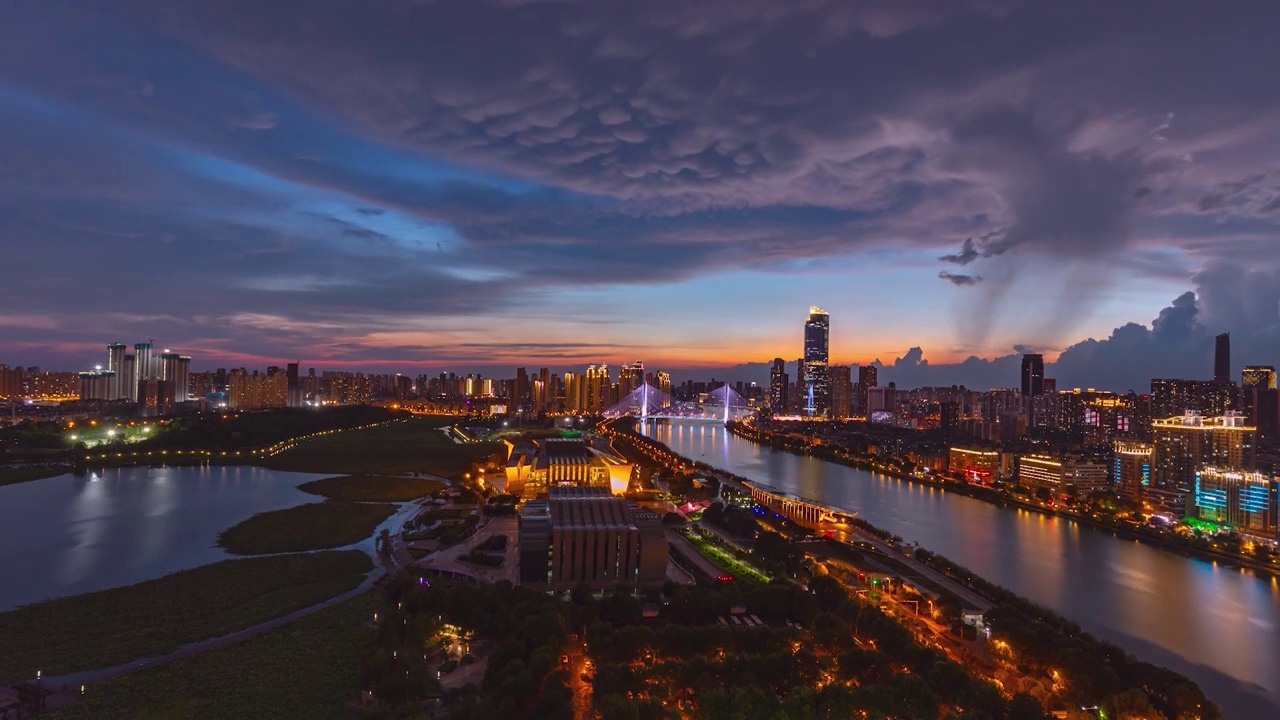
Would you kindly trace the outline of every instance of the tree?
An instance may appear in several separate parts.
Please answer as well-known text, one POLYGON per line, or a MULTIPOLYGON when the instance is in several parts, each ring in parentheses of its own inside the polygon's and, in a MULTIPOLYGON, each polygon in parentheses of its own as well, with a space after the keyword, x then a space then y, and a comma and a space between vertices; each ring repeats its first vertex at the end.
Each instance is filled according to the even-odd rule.
POLYGON ((834 612, 847 597, 844 587, 833 577, 826 575, 819 575, 811 580, 809 584, 810 590, 818 601, 819 607, 826 612, 834 612))
POLYGON ((1025 693, 1017 693, 1008 701, 1006 709, 1006 720, 1047 720, 1047 716, 1042 706, 1036 699, 1025 693))

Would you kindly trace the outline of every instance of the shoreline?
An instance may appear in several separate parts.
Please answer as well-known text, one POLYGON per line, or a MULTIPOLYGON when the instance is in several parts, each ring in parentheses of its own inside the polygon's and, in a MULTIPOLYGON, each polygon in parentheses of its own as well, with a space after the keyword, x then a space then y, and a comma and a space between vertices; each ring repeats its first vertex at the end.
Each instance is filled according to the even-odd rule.
POLYGON ((869 463, 850 458, 830 457, 797 451, 788 444, 768 442, 765 438, 776 437, 771 433, 756 431, 755 435, 744 431, 740 424, 730 423, 724 427, 735 436, 762 446, 799 456, 806 456, 911 483, 952 492, 997 506, 1037 513, 1043 516, 1071 521, 1098 531, 1110 531, 1114 536, 1128 538, 1172 554, 1216 564, 1226 564, 1242 572, 1248 570, 1265 579, 1280 577, 1280 569, 1260 564, 1251 558, 1192 547, 1162 538, 1152 536, 1130 527, 1109 524, 1088 516, 1046 508, 1012 499, 991 488, 924 477, 917 477, 877 467, 871 467, 869 463))

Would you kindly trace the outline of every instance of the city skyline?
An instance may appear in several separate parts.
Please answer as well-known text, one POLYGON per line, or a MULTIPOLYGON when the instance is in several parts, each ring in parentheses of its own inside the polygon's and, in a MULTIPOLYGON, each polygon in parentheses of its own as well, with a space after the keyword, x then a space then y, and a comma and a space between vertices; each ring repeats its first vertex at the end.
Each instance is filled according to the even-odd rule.
POLYGON ((1025 350, 1062 358, 1054 374, 1064 385, 1139 389, 1144 376, 1203 376, 1203 341, 1229 331, 1238 364, 1275 364, 1280 284, 1272 252, 1280 207, 1274 168, 1280 146, 1270 129, 1280 104, 1267 79, 1269 45, 1230 40, 1276 19, 1274 6, 1239 14, 1143 3, 868 5, 675 7, 640 18, 625 3, 444 3, 366 8, 244 2, 217 13, 197 5, 128 0, 105 9, 91 3, 18 3, 0 34, 17 52, 0 63, 0 121, 9 180, 0 189, 13 260, 0 270, 0 352, 8 362, 74 368, 96 354, 102 332, 123 337, 162 336, 215 366, 258 366, 284 361, 369 370, 626 362, 637 357, 665 367, 708 371, 793 356, 795 309, 817 304, 832 313, 831 362, 852 365, 879 359, 906 384, 992 385, 1025 350))

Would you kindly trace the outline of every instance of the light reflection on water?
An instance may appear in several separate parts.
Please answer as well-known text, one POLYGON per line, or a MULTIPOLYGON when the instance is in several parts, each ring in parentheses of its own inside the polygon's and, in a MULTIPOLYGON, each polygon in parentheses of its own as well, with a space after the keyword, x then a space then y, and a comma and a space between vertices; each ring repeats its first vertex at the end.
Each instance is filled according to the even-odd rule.
POLYGON ((854 511, 869 522, 945 555, 985 577, 1066 616, 1094 634, 1127 648, 1144 660, 1169 667, 1195 679, 1224 710, 1227 718, 1258 717, 1260 703, 1273 713, 1280 713, 1280 583, 1213 563, 1186 558, 1058 518, 996 506, 954 493, 759 446, 732 435, 715 423, 651 422, 644 430, 682 455, 709 463, 781 490, 854 511), (1240 684, 1259 687, 1266 699, 1246 698, 1240 684))
POLYGON ((0 610, 45 599, 126 585, 229 557, 214 545, 218 532, 254 514, 320 499, 296 489, 296 485, 321 475, 277 472, 254 467, 142 467, 100 471, 80 477, 68 475, 0 487, 0 578, 0 610))

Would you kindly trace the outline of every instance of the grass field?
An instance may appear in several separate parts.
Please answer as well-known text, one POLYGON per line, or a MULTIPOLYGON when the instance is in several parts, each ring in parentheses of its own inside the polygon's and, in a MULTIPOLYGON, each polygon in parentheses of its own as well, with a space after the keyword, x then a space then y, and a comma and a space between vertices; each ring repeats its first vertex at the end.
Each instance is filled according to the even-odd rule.
POLYGON ((366 475, 355 475, 326 478, 312 481, 297 486, 303 491, 336 500, 371 502, 408 502, 427 495, 444 487, 439 481, 417 477, 366 475))
POLYGON ((714 564, 724 569, 735 576, 749 576, 765 582, 770 581, 770 577, 755 567, 738 559, 725 550, 711 543, 695 532, 689 532, 684 535, 695 548, 714 564))
POLYGON ((225 634, 320 602, 358 586, 372 565, 367 555, 357 550, 264 558, 234 559, 196 568, 131 586, 47 601, 0 613, 0 645, 0 685, 34 677, 38 669, 47 676, 100 668, 170 652, 187 643, 225 634))
POLYGON ((295 552, 343 547, 371 537, 379 524, 396 512, 396 505, 383 503, 361 503, 329 500, 255 515, 220 533, 217 543, 229 552, 238 555, 250 555, 295 552))
POLYGON ((25 482, 56 476, 70 472, 70 467, 66 466, 6 466, 0 467, 0 486, 25 482))
POLYGON ((300 442, 296 447, 267 460, 264 464, 272 469, 303 472, 338 473, 353 475, 398 475, 414 472, 423 472, 451 478, 460 476, 473 461, 496 452, 501 446, 497 443, 456 444, 442 433, 438 428, 457 422, 456 418, 423 416, 381 427, 337 433, 300 442))
POLYGON ((357 697, 360 660, 372 642, 376 632, 359 625, 382 605, 377 592, 370 592, 250 638, 89 688, 85 700, 61 711, 40 716, 57 720, 145 718, 182 720, 212 718, 307 718, 311 720, 346 720, 354 716, 342 706, 357 697))

